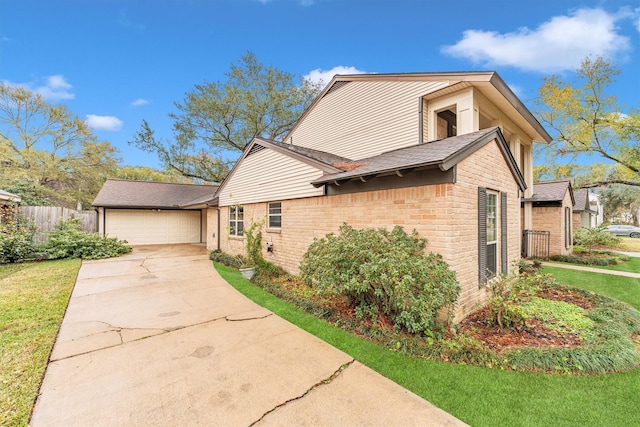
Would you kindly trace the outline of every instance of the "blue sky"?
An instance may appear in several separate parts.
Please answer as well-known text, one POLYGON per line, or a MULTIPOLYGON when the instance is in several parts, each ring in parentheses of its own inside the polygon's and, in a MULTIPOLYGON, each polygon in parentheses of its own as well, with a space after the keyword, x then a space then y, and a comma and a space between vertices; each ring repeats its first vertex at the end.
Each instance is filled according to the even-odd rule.
POLYGON ((613 59, 623 71, 613 91, 627 107, 638 107, 640 98, 640 2, 636 0, 565 1, 561 0, 458 0, 454 2, 421 0, 57 0, 0 0, 0 81, 25 86, 41 94, 51 103, 66 103, 74 114, 88 121, 98 137, 118 147, 123 164, 159 167, 156 157, 128 145, 145 118, 159 137, 171 138, 171 122, 167 115, 195 84, 224 80, 228 67, 248 51, 254 52, 260 62, 301 76, 328 81, 333 74, 355 72, 377 73, 496 70, 530 108, 544 76, 559 74, 568 78, 586 55, 601 55, 613 59))

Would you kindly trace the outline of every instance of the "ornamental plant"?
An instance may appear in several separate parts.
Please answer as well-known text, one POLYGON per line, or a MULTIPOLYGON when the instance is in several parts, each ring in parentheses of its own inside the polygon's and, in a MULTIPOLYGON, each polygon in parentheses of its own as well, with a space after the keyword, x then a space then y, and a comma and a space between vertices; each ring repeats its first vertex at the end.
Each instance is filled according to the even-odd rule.
POLYGON ((55 230, 49 233, 49 240, 44 244, 43 249, 49 259, 72 258, 91 259, 95 259, 115 257, 131 252, 131 248, 126 241, 108 237, 104 237, 97 233, 88 233, 81 230, 80 219, 75 219, 62 220, 55 230))
POLYGON ((33 242, 33 237, 37 229, 30 220, 22 214, 14 211, 13 206, 2 206, 0 209, 0 264, 12 263, 31 258, 36 252, 36 247, 33 242))
POLYGON ((435 330, 439 316, 445 311, 449 316, 460 292, 460 287, 455 274, 441 256, 433 253, 425 254, 426 239, 420 238, 415 230, 409 235, 398 225, 392 230, 370 228, 357 230, 345 223, 340 227, 338 236, 332 233, 313 242, 304 255, 300 269, 302 278, 319 292, 343 295, 354 305, 358 317, 369 317, 375 322, 381 314, 392 319, 394 326, 412 333, 430 334, 435 330))

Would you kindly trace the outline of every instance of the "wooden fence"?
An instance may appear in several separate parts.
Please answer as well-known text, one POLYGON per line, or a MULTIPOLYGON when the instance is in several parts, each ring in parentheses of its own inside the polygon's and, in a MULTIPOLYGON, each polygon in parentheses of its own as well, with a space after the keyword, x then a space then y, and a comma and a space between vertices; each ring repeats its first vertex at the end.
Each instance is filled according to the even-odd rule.
POLYGON ((73 218, 81 218, 82 230, 88 232, 98 232, 98 216, 97 212, 93 210, 83 211, 77 211, 63 207, 41 206, 20 206, 19 210, 24 215, 32 220, 38 230, 34 236, 34 240, 39 243, 45 242, 48 238, 47 232, 54 230, 57 224, 62 220, 73 218))

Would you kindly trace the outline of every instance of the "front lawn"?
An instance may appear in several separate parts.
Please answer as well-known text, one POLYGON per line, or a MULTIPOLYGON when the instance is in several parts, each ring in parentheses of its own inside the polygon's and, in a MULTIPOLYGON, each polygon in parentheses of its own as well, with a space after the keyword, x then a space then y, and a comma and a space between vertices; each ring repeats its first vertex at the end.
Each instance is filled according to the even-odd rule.
POLYGON ((26 426, 45 370, 49 355, 62 320, 81 262, 77 259, 31 263, 0 265, 0 426, 26 426))
MULTIPOLYGON (((596 425, 619 426, 640 425, 640 413, 637 409, 640 392, 640 368, 626 373, 591 376, 565 375, 507 371, 448 363, 409 357, 389 349, 381 347, 329 324, 277 298, 242 278, 238 271, 216 264, 218 271, 233 286, 248 297, 282 317, 347 353, 361 362, 469 424, 475 426, 549 426, 575 426, 596 425)), ((600 284, 611 291, 608 295, 630 303, 636 308, 640 308, 640 291, 637 287, 637 279, 618 278, 596 274, 601 277, 600 284), (636 287, 624 292, 620 287, 634 283, 636 287)), ((590 272, 587 278, 573 278, 570 271, 568 277, 557 276, 559 280, 573 286, 594 282, 594 274, 590 272)), ((549 269, 554 272, 565 273, 560 269, 549 269)))

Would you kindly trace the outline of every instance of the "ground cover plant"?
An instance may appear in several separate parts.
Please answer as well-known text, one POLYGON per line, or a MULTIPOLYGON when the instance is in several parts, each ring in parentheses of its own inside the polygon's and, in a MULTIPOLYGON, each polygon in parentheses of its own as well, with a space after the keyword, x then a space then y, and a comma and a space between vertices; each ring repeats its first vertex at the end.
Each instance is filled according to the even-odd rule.
MULTIPOLYGON (((382 347, 358 335, 350 333, 300 309, 242 278, 237 270, 216 263, 216 268, 225 279, 246 296, 280 316, 349 354, 361 362, 472 426, 508 425, 513 426, 573 426, 596 425, 619 426, 640 425, 640 413, 637 409, 637 397, 640 393, 640 368, 622 373, 592 376, 547 374, 484 368, 462 364, 455 364, 407 356, 391 348, 382 347)), ((572 277, 574 272, 557 268, 545 268, 551 272, 568 273, 561 281, 576 287, 588 282, 610 290, 609 295, 640 309, 640 284, 634 279, 589 273, 585 273, 585 277, 572 277), (614 286, 609 286, 611 278, 619 282, 614 286), (636 286, 628 293, 623 290, 630 286, 636 286), (636 299, 626 300, 631 293, 636 299)), ((304 293, 300 289, 298 298, 304 293)))
POLYGON ((74 259, 31 263, 0 265, 0 426, 26 426, 39 389, 40 383, 74 283, 80 266, 80 260, 74 259))

